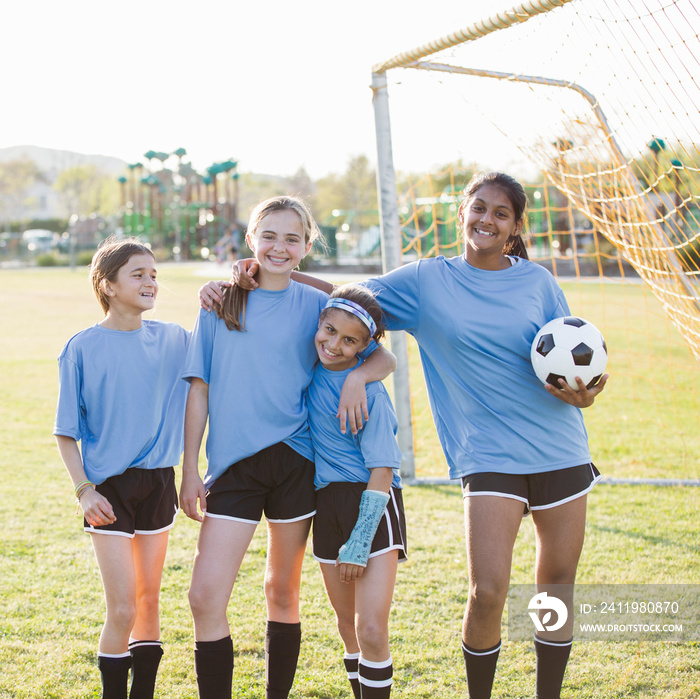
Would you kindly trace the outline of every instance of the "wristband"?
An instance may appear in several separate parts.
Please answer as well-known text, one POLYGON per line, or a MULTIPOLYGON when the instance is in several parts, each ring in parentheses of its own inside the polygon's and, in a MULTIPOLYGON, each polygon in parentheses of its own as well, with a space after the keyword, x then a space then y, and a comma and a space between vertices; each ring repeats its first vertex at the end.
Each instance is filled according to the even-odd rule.
POLYGON ((372 490, 365 490, 362 495, 358 518, 350 537, 346 543, 340 548, 338 559, 340 563, 347 563, 363 567, 367 567, 372 542, 390 497, 388 493, 372 490))
POLYGON ((95 487, 91 482, 87 481, 83 481, 76 486, 75 491, 75 495, 78 502, 80 501, 80 497, 88 490, 95 487))
POLYGON ((81 505, 80 498, 85 492, 91 488, 95 488, 94 484, 86 480, 79 483, 75 488, 75 493, 77 506, 76 509, 76 514, 80 513, 81 505))

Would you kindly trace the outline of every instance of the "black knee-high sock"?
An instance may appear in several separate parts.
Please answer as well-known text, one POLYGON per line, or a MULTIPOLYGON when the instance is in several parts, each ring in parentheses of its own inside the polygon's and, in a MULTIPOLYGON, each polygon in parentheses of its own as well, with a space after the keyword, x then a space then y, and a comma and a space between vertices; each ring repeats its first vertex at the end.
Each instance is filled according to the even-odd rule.
POLYGON ((387 660, 379 662, 372 662, 360 657, 358 671, 362 699, 388 699, 391 694, 393 679, 393 665, 391 655, 387 660))
POLYGON ((486 649, 472 649, 462 642, 462 649, 464 657, 470 699, 490 699, 498 659, 501 647, 501 641, 493 647, 486 649))
POLYGON ((232 683, 234 660, 232 638, 229 636, 218 640, 207 642, 195 641, 195 666, 199 695, 200 699, 231 699, 232 683))
POLYGON ((535 635, 535 647, 537 668, 536 673, 536 699, 559 699, 565 671, 568 661, 572 645, 572 640, 565 642, 544 641, 535 635))
POLYGON ((354 699, 361 699, 360 688, 358 676, 358 668, 360 653, 352 653, 354 654, 345 653, 344 658, 344 664, 346 671, 353 693, 354 699))
POLYGON ((265 648, 266 656, 266 699, 286 699, 293 684, 300 650, 301 638, 301 623, 283 623, 267 620, 265 648))
POLYGON ((131 682, 129 694, 129 699, 153 699, 157 672, 163 653, 162 643, 158 641, 145 641, 135 640, 130 642, 129 647, 132 659, 131 682))
POLYGON ((101 673, 102 687, 102 699, 126 699, 127 695, 128 677, 130 667, 132 662, 131 655, 128 653, 116 656, 98 654, 98 667, 101 673))

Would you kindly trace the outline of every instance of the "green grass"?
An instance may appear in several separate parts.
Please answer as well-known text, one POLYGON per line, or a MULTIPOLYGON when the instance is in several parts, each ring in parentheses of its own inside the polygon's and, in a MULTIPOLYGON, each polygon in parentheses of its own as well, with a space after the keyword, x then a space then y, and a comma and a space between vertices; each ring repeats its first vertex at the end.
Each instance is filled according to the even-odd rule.
MULTIPOLYGON (((101 318, 84 270, 51 269, 0 272, 0 367, 3 379, 0 421, 1 536, 0 698, 98 698, 99 679, 94 657, 104 611, 97 568, 51 434, 57 389, 56 358, 67 338, 101 318)), ((405 494, 409 535, 409 561, 400 567, 391 628, 397 698, 467 697, 459 648, 461 619, 467 597, 461 499, 457 486, 409 487, 405 494)), ((598 485, 590 495, 586 542, 579 572, 579 582, 699 583, 700 566, 697 528, 700 488, 598 485)), ((700 697, 700 655, 697 644, 599 643, 575 644, 562 696, 579 699, 688 699, 700 697)), ((680 449, 657 423, 659 410, 647 396, 680 401, 683 386, 664 382, 643 399, 625 401, 617 368, 613 367, 614 381, 589 419, 589 432, 598 465, 606 475, 697 476, 697 428, 686 425, 688 453, 679 467, 680 449), (632 436, 614 440, 623 410, 650 447, 641 449, 632 436)), ((198 526, 181 515, 172 533, 162 589, 163 638, 166 648, 156 697, 174 699, 196 698, 192 651, 192 628, 186 599, 198 526)), ((351 698, 342 671, 342 650, 315 562, 307 555, 303 572, 302 609, 304 640, 293 697, 351 698)), ((264 605, 261 583, 267 542, 261 525, 247 555, 228 611, 236 650, 234 697, 262 697, 264 605)), ((157 317, 191 326, 197 311, 196 290, 205 278, 194 275, 195 267, 163 267, 157 317)), ((493 698, 524 699, 534 695, 534 654, 530 643, 504 643, 493 698)), ((617 347, 618 289, 607 290, 606 318, 583 296, 594 291, 572 289, 572 309, 596 322, 617 347)), ((525 520, 516 544, 512 582, 525 583, 532 581, 535 543, 531 521, 525 520)), ((688 378, 687 352, 668 348, 666 329, 659 340, 665 371, 688 378)), ((437 461, 418 465, 426 473, 445 476, 437 461)), ((638 350, 640 358, 657 340, 654 332, 638 350)), ((674 430, 678 411, 662 424, 674 430)), ((636 304, 639 290, 625 290, 636 304)), ((682 418, 697 421, 697 411, 682 418)))

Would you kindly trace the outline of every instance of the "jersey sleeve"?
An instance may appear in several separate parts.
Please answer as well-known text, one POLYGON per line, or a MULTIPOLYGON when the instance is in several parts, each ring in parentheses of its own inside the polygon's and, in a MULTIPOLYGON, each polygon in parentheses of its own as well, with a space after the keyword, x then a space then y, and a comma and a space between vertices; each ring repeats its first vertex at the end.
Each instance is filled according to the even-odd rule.
POLYGON ((70 437, 80 442, 85 426, 85 411, 82 403, 80 386, 82 382, 81 371, 78 365, 64 354, 59 357, 59 388, 57 406, 53 434, 70 437))
POLYGON ((385 321, 388 329, 392 331, 400 330, 413 331, 417 328, 419 319, 420 293, 419 277, 420 269, 420 262, 414 262, 398 268, 384 275, 366 280, 361 284, 375 293, 385 315, 385 321))
POLYGON ((567 300, 563 291, 554 278, 549 279, 552 287, 547 295, 547 298, 543 298, 543 304, 546 309, 549 305, 549 312, 546 311, 547 321, 571 315, 571 312, 567 300))
POLYGON ((186 358, 182 378, 186 380, 198 378, 210 384, 211 362, 212 358, 217 317, 215 313, 200 309, 200 311, 189 339, 186 358))
POLYGON ((371 469, 382 467, 396 469, 400 468, 401 456, 396 439, 397 421, 393 407, 386 393, 379 392, 369 396, 368 403, 370 417, 363 428, 358 434, 360 446, 366 468, 371 469))
POLYGON ((571 315, 571 313, 565 296, 563 290, 559 289, 559 292, 556 299, 557 303, 555 313, 553 318, 567 316, 571 315))

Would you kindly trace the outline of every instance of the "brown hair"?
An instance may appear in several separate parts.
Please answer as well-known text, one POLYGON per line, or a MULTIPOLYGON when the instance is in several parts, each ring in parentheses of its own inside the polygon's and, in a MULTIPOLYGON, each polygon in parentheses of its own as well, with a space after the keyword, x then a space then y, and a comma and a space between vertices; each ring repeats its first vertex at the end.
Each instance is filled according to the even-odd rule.
MULTIPOLYGON (((377 329, 371 338, 378 342, 384 337, 386 329, 383 317, 383 312, 381 307, 374 294, 366 288, 356 284, 347 284, 338 287, 331 293, 330 298, 341 298, 351 301, 360 306, 371 316, 375 323, 377 329)), ((326 308, 320 313, 319 320, 322 321, 330 310, 344 310, 336 308, 326 308)))
MULTIPOLYGON (((321 238, 321 233, 310 211, 304 202, 300 198, 285 196, 278 196, 263 201, 256 206, 251 213, 246 236, 249 241, 253 238, 262 220, 268 215, 279 211, 290 210, 295 212, 300 218, 304 235, 304 240, 307 245, 321 238)), ((226 325, 229 330, 245 331, 245 315, 249 291, 234 285, 224 290, 223 297, 221 304, 214 307, 218 317, 224 320, 226 325)))
POLYGON ((102 282, 104 281, 115 282, 119 271, 129 260, 133 255, 142 254, 148 254, 155 260, 153 252, 136 238, 117 238, 113 236, 106 239, 93 256, 90 267, 89 277, 95 294, 105 314, 110 310, 109 298, 106 294, 102 282))
MULTIPOLYGON (((501 189, 509 199, 514 210, 516 225, 520 222, 524 225, 527 208, 527 196, 522 185, 516 180, 503 172, 489 172, 483 171, 475 174, 465 188, 464 192, 465 202, 475 195, 482 186, 492 185, 501 189)), ((504 245, 503 250, 504 255, 518 256, 524 259, 529 259, 524 240, 520 232, 510 236, 504 245)))

